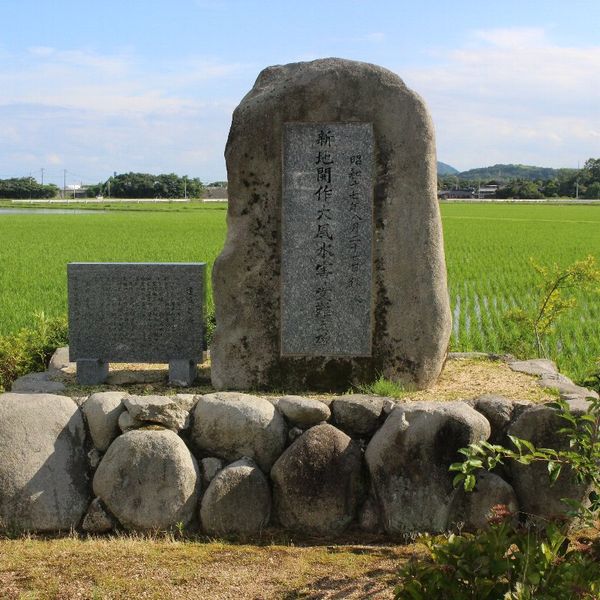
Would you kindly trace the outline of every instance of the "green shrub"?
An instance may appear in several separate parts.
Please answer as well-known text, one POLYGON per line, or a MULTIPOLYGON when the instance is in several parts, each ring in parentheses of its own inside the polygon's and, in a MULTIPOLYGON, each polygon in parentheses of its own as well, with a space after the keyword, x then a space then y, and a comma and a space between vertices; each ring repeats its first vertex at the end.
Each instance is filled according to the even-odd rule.
MULTIPOLYGON (((452 535, 444 540, 424 539, 430 553, 429 560, 410 563, 400 571, 400 582, 394 593, 397 600, 441 599, 450 600, 467 598, 496 600, 561 600, 571 598, 600 599, 600 536, 594 540, 572 541, 567 537, 568 521, 548 523, 543 528, 514 524, 508 511, 500 509, 487 530, 471 535, 452 535)), ((571 515, 600 531, 600 401, 591 399, 589 412, 580 416, 573 415, 567 402, 561 400, 552 405, 566 424, 559 432, 569 437, 569 448, 562 450, 536 447, 529 441, 509 436, 514 446, 512 450, 483 441, 459 450, 465 457, 464 462, 453 464, 449 470, 457 472, 454 484, 462 483, 466 491, 474 490, 477 473, 482 469, 491 470, 508 459, 527 465, 539 461, 547 463, 550 481, 555 482, 563 468, 569 467, 574 477, 581 483, 589 484, 590 491, 586 504, 570 498, 563 499, 571 508, 571 515)))
POLYGON ((571 543, 559 527, 551 525, 542 531, 513 525, 509 514, 500 514, 487 530, 475 534, 451 535, 443 541, 423 539, 432 557, 426 561, 410 561, 401 571, 399 584, 395 590, 395 600, 465 600, 564 600, 574 598, 598 599, 600 591, 600 572, 598 565, 597 547, 588 542, 571 543))
POLYGON ((68 324, 65 316, 53 317, 47 317, 44 312, 34 314, 32 327, 22 329, 16 333, 5 336, 0 336, 0 391, 7 389, 14 380, 20 376, 30 372, 44 370, 55 349, 68 344, 68 324))

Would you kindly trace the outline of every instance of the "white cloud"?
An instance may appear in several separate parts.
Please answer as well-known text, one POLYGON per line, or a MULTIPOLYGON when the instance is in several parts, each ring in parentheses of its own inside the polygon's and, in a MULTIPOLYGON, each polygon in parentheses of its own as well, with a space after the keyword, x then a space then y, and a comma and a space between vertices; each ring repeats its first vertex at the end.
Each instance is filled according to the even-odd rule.
POLYGON ((132 53, 125 51, 119 54, 103 55, 84 49, 66 51, 49 47, 31 47, 23 55, 0 55, 0 134, 3 144, 2 177, 44 167, 60 166, 81 172, 84 179, 99 180, 115 170, 172 171, 214 179, 222 178, 225 169, 222 155, 232 112, 239 99, 232 87, 250 72, 254 78, 256 69, 240 63, 227 63, 199 56, 152 65, 142 64, 132 53))
POLYGON ((543 28, 535 27, 516 27, 514 28, 501 28, 486 30, 478 30, 474 32, 474 37, 496 46, 513 48, 518 47, 546 45, 546 32, 543 28))
POLYGON ((408 84, 420 93, 429 105, 436 125, 439 155, 442 160, 456 163, 457 168, 468 168, 494 162, 525 162, 550 166, 575 166, 578 159, 599 155, 597 134, 600 129, 600 86, 598 76, 600 72, 600 45, 587 47, 567 47, 554 44, 543 29, 534 28, 478 30, 460 49, 450 50, 437 65, 401 72, 408 84))

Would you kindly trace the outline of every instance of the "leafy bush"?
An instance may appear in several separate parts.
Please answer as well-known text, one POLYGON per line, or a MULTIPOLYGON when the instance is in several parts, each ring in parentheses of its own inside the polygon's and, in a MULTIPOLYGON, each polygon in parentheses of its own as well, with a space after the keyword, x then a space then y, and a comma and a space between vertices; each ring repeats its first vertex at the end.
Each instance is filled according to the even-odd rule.
POLYGON ((502 514, 499 510, 499 515, 488 529, 477 534, 451 535, 442 542, 426 538, 425 543, 432 555, 429 561, 411 561, 401 570, 401 580, 395 591, 395 600, 463 600, 469 598, 480 600, 563 600, 573 598, 597 599, 600 592, 600 576, 597 561, 598 548, 588 541, 571 543, 561 529, 551 525, 542 532, 524 526, 514 527, 508 513, 502 514))
POLYGON ((14 334, 0 337, 0 392, 7 388, 15 379, 24 374, 45 369, 55 349, 68 344, 68 324, 65 316, 53 317, 48 317, 41 311, 33 316, 33 324, 31 328, 25 328, 14 334))
MULTIPOLYGON (((490 522, 489 528, 474 535, 453 535, 442 541, 424 539, 431 555, 429 561, 411 562, 400 571, 400 583, 395 591, 395 599, 461 599, 465 598, 499 600, 560 600, 568 598, 600 599, 600 539, 571 541, 567 536, 568 522, 548 523, 543 529, 529 525, 514 525, 509 513, 500 507, 496 507, 496 515, 490 522)), ((511 436, 514 450, 482 441, 460 450, 466 461, 451 465, 450 470, 457 472, 454 484, 462 483, 467 491, 473 490, 476 482, 476 473, 482 469, 490 470, 509 459, 526 465, 539 461, 547 462, 550 480, 555 482, 563 468, 568 467, 579 482, 589 484, 591 489, 586 506, 575 499, 563 499, 572 509, 571 515, 579 518, 581 522, 597 528, 600 534, 600 401, 591 399, 589 412, 580 416, 574 415, 564 400, 552 404, 566 424, 559 432, 567 436, 570 442, 568 449, 562 450, 535 447, 531 442, 511 436)))
POLYGON ((578 483, 590 485, 589 508, 569 498, 562 500, 571 506, 573 516, 585 519, 593 524, 600 514, 600 400, 589 399, 589 411, 579 416, 573 414, 568 403, 562 399, 549 404, 566 424, 556 433, 564 435, 569 439, 569 448, 562 450, 547 448, 537 448, 529 441, 512 436, 508 436, 514 446, 514 450, 508 449, 500 445, 494 445, 484 441, 459 450, 466 458, 464 462, 451 465, 450 470, 459 472, 454 479, 454 484, 463 483, 465 490, 470 491, 474 489, 477 471, 484 469, 491 470, 508 459, 526 465, 539 461, 547 463, 549 477, 552 483, 556 481, 563 468, 570 467, 573 475, 578 483))

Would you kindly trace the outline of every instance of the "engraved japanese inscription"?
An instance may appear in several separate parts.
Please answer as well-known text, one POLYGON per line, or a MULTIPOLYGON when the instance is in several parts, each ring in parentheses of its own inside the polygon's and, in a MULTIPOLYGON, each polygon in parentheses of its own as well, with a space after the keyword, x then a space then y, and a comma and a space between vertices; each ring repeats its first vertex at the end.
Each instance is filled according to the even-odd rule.
POLYGON ((372 275, 374 142, 372 123, 288 123, 284 125, 283 154, 281 336, 281 354, 307 356, 370 356, 372 341, 371 281, 372 275))
POLYGON ((174 359, 200 360, 203 348, 203 309, 205 289, 205 263, 70 263, 68 268, 69 332, 70 360, 97 359, 116 362, 167 362, 174 359))

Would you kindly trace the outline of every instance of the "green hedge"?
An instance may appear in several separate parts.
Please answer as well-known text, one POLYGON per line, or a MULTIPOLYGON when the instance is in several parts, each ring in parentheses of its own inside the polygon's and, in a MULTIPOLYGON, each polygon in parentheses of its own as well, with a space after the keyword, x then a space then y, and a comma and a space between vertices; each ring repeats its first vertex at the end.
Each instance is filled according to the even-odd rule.
POLYGON ((22 329, 16 333, 0 337, 0 392, 7 390, 15 379, 30 372, 45 370, 52 355, 56 348, 67 345, 68 341, 68 325, 66 316, 48 317, 42 312, 34 314, 32 327, 22 329))

